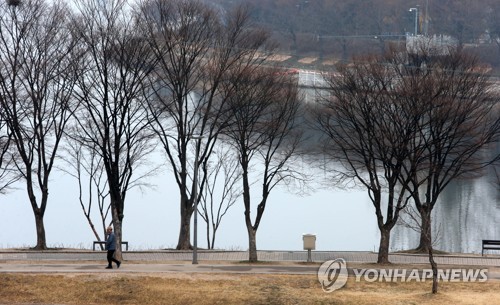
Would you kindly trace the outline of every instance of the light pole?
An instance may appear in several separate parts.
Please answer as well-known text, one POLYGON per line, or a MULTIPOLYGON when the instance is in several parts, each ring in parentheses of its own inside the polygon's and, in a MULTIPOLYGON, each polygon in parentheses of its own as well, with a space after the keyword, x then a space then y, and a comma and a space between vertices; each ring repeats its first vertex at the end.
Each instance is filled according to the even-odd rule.
POLYGON ((418 34, 418 8, 410 8, 409 11, 411 12, 415 12, 415 23, 414 36, 417 36, 418 34))
POLYGON ((197 216, 198 208, 197 210, 198 204, 197 196, 198 165, 198 159, 200 144, 201 139, 203 139, 203 135, 193 135, 189 138, 196 140, 196 148, 194 168, 193 187, 193 192, 192 197, 194 201, 194 217, 193 240, 194 238, 193 245, 193 253, 192 264, 198 264, 197 245, 197 216))
POLYGON ((423 33, 426 37, 428 33, 429 18, 428 20, 428 18, 429 14, 428 16, 428 1, 430 0, 426 0, 425 13, 424 29, 423 33))

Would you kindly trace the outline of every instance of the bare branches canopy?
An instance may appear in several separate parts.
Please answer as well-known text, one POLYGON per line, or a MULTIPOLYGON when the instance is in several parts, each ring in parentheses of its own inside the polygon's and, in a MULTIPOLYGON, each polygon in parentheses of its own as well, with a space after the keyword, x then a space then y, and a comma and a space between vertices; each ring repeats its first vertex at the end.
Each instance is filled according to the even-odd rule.
MULTIPOLYGON (((366 188, 376 211, 381 237, 379 252, 379 262, 387 262, 389 233, 409 199, 414 201, 418 210, 429 214, 441 192, 451 180, 468 175, 479 174, 480 169, 499 156, 483 157, 481 150, 499 139, 498 99, 491 98, 488 80, 474 57, 459 50, 451 49, 439 54, 429 52, 427 48, 421 47, 416 53, 406 50, 392 50, 383 57, 366 57, 355 60, 353 64, 338 66, 338 74, 327 75, 331 95, 325 97, 315 111, 316 124, 328 140, 324 144, 324 151, 342 164, 345 175, 354 179, 366 188), (387 209, 382 214, 383 205, 387 209), (383 198, 387 201, 382 205, 383 198)), ((431 236, 427 232, 422 236, 431 236)))
POLYGON ((50 175, 52 171, 57 151, 65 128, 76 107, 71 97, 75 81, 75 71, 72 64, 76 47, 76 41, 69 30, 69 9, 61 2, 48 3, 42 0, 31 0, 17 6, 9 6, 2 2, 0 8, 0 90, 1 116, 15 145, 16 167, 26 182, 26 188, 35 217, 37 232, 37 249, 46 249, 45 231, 43 219, 48 200, 50 175))

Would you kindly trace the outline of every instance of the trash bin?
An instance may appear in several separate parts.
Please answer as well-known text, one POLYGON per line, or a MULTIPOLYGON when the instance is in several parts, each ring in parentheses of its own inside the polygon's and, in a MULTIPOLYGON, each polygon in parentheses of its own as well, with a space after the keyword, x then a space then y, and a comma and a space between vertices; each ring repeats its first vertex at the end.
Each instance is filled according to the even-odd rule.
POLYGON ((316 235, 314 234, 303 234, 303 249, 306 250, 315 250, 316 240, 316 235))

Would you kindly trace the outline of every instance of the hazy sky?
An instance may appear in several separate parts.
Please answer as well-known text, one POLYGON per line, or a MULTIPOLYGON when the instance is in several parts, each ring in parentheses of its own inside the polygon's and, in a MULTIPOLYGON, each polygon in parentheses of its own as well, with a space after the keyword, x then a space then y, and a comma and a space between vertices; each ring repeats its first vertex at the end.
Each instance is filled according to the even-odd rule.
MULTIPOLYGON (((317 250, 373 250, 378 247, 378 232, 373 208, 366 197, 366 192, 359 190, 346 191, 342 190, 321 190, 313 192, 307 196, 299 196, 289 193, 283 188, 277 188, 272 192, 257 235, 257 247, 262 250, 302 250, 302 234, 307 233, 317 234, 317 250)), ((157 189, 145 191, 134 190, 127 194, 124 216, 124 240, 129 241, 131 249, 145 249, 170 248, 176 246, 179 230, 179 199, 177 187, 171 179, 169 172, 154 178, 151 182, 157 185, 157 189)), ((45 220, 47 242, 49 247, 82 247, 91 248, 94 237, 79 205, 76 181, 71 176, 58 174, 53 177, 45 220)), ((36 242, 36 234, 33 214, 24 188, 1 197, 0 206, 0 248, 35 246, 36 242)), ((242 201, 238 201, 223 220, 216 239, 216 248, 247 250, 249 245, 245 226, 242 201)), ((199 217, 199 247, 206 247, 205 222, 199 217)))
MULTIPOLYGON (((378 251, 379 235, 374 210, 366 195, 366 191, 355 189, 350 191, 335 189, 313 191, 309 196, 299 196, 289 193, 283 188, 277 188, 272 192, 257 235, 257 249, 262 250, 302 250, 302 234, 307 233, 317 234, 316 250, 347 251, 378 251)), ((442 195, 443 203, 438 203, 435 211, 438 215, 433 221, 439 236, 439 249, 455 252, 480 252, 480 239, 500 239, 500 205, 497 200, 497 191, 484 179, 473 182, 456 182, 442 195)), ((138 190, 129 191, 126 201, 124 224, 124 240, 128 241, 132 251, 176 247, 179 230, 179 199, 177 187, 171 178, 171 173, 165 172, 150 181, 157 186, 156 190, 149 190, 142 193, 138 190)), ((49 202, 45 217, 47 242, 49 247, 91 248, 94 237, 79 205, 75 179, 66 175, 56 174, 52 179, 49 202)), ((27 247, 36 245, 34 217, 24 188, 1 197, 0 206, 0 248, 27 247)), ((216 241, 216 248, 231 250, 248 250, 248 240, 244 220, 242 201, 238 201, 223 220, 216 241)), ((416 233, 396 227, 391 236, 392 248, 398 250, 414 246, 418 237, 416 233)), ((199 248, 206 248, 205 222, 199 217, 199 248)))

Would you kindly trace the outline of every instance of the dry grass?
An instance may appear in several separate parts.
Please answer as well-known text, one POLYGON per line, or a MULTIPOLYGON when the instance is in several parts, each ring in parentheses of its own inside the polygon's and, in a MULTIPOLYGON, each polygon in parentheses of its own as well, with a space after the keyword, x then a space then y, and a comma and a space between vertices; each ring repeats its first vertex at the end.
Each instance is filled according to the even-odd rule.
POLYGON ((355 304, 500 304, 499 283, 494 281, 483 283, 440 283, 440 292, 436 295, 430 294, 430 281, 422 283, 371 283, 365 282, 357 283, 350 277, 346 287, 332 293, 324 293, 314 275, 251 275, 192 273, 173 273, 154 276, 146 274, 114 274, 70 274, 54 275, 0 274, 0 303, 21 304, 177 304, 355 304))

